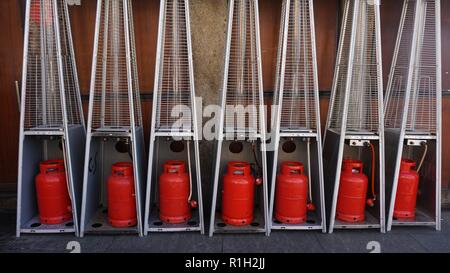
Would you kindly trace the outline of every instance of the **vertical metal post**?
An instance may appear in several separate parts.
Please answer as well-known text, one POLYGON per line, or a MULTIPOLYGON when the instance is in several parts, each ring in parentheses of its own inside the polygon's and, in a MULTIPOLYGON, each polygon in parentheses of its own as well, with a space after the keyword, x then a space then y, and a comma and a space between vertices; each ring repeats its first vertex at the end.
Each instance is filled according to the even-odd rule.
POLYGON ((385 143, 384 120, 384 114, 383 81, 382 60, 381 25, 380 10, 375 8, 375 21, 376 25, 375 30, 376 43, 377 67, 378 105, 378 115, 379 149, 379 166, 380 192, 379 196, 380 208, 380 213, 379 213, 381 228, 381 232, 384 233, 386 232, 386 221, 385 217, 386 213, 385 188, 385 143))
MULTIPOLYGON (((419 20, 415 20, 413 34, 412 38, 411 53, 408 72, 408 80, 405 92, 404 109, 403 108, 402 121, 400 135, 400 140, 398 144, 397 155, 396 161, 397 163, 395 169, 393 183, 392 194, 390 202, 390 209, 388 217, 387 231, 390 231, 392 226, 393 217, 395 201, 395 198, 397 194, 398 181, 400 169, 400 165, 398 162, 401 162, 402 158, 403 150, 403 140, 405 139, 408 116, 409 102, 410 102, 411 92, 413 85, 413 78, 416 61, 416 57, 417 43, 414 41, 417 41, 418 25, 419 20)), ((418 18, 420 14, 420 0, 417 0, 416 3, 415 14, 415 18, 418 18)))
POLYGON ((125 44, 126 60, 128 84, 128 96, 130 115, 131 137, 131 144, 133 157, 134 182, 136 194, 136 205, 138 228, 139 235, 143 237, 142 224, 141 204, 140 195, 140 182, 139 184, 140 175, 137 150, 136 128, 135 107, 135 100, 133 86, 132 68, 131 61, 131 51, 130 44, 131 40, 130 33, 130 20, 129 16, 128 5, 130 0, 123 0, 124 31, 125 35, 125 44))
POLYGON ((23 59, 22 78, 21 101, 20 122, 19 145, 18 172, 17 205, 16 232, 16 236, 20 238, 22 221, 21 215, 22 213, 22 201, 23 181, 22 183, 23 177, 22 173, 23 167, 23 160, 24 142, 25 136, 24 138, 25 116, 26 114, 24 110, 25 109, 26 101, 27 80, 28 62, 27 63, 28 56, 30 21, 30 10, 31 0, 27 0, 26 2, 25 25, 24 38, 23 59))
MULTIPOLYGON (((152 194, 151 194, 153 179, 153 165, 154 159, 153 155, 155 152, 155 144, 156 120, 157 108, 152 106, 152 116, 151 127, 150 142, 147 179, 147 183, 146 198, 145 207, 144 230, 144 235, 147 236, 149 231, 149 227, 148 220, 150 216, 150 209, 152 202, 152 194)), ((159 88, 159 82, 160 74, 162 67, 163 63, 161 59, 161 54, 163 50, 164 39, 158 39, 157 47, 156 62, 154 81, 153 102, 159 102, 158 92, 159 88)), ((165 28, 164 26, 165 10, 167 4, 167 0, 160 0, 160 6, 158 30, 158 37, 164 37, 163 33, 165 28)))
POLYGON ((275 105, 277 110, 276 119, 274 126, 275 137, 273 141, 275 142, 272 171, 271 187, 269 216, 270 228, 272 228, 272 221, 274 206, 275 197, 276 175, 277 169, 278 153, 280 138, 280 128, 282 108, 283 97, 284 91, 285 75, 286 67, 286 57, 288 36, 289 32, 290 12, 290 0, 286 0, 284 3, 284 20, 285 21, 281 23, 284 29, 282 39, 280 44, 281 60, 280 75, 279 80, 277 74, 277 79, 278 83, 276 87, 279 85, 279 90, 274 90, 278 92, 278 105, 275 105))
MULTIPOLYGON (((338 195, 340 183, 341 170, 342 166, 342 162, 344 151, 345 137, 347 129, 347 124, 348 104, 352 82, 353 68, 355 47, 356 33, 355 29, 356 29, 358 20, 357 19, 359 11, 359 1, 354 1, 353 13, 352 26, 350 47, 349 54, 348 65, 348 69, 346 77, 346 83, 345 96, 343 104, 344 106, 341 127, 339 145, 335 178, 334 190, 333 197, 331 213, 330 222, 329 233, 333 233, 335 221, 337 204, 338 195)), ((337 90, 333 90, 333 92, 337 92, 337 90)))
MULTIPOLYGON (((213 194, 212 201, 211 211, 210 224, 209 236, 212 237, 214 233, 215 229, 215 220, 217 204, 218 184, 219 179, 220 163, 222 151, 222 146, 224 139, 224 122, 226 102, 226 93, 228 82, 228 80, 226 76, 223 79, 222 91, 221 108, 219 127, 217 131, 217 135, 218 139, 216 156, 214 174, 213 194)), ((229 75, 229 70, 230 53, 231 43, 232 31, 234 11, 234 0, 230 0, 228 4, 229 13, 228 16, 228 23, 226 45, 224 68, 224 75, 229 75)))
POLYGON ((80 228, 80 236, 84 238, 84 232, 86 228, 86 212, 87 202, 86 198, 89 185, 88 184, 89 169, 90 159, 90 154, 92 138, 93 117, 95 93, 95 86, 97 69, 97 65, 99 46, 99 41, 100 25, 102 5, 103 0, 97 0, 97 6, 96 19, 94 41, 91 74, 90 90, 88 123, 87 130, 87 140, 86 144, 84 173, 83 175, 82 208, 80 228))
POLYGON ((322 144, 321 121, 319 87, 317 60, 316 44, 315 15, 313 5, 313 0, 309 0, 309 7, 311 30, 312 55, 312 59, 314 83, 314 95, 316 103, 315 106, 316 123, 317 137, 317 161, 319 188, 321 218, 322 232, 325 233, 327 228, 326 214, 325 203, 324 180, 324 172, 322 154, 322 144))
POLYGON ((436 10, 436 55, 437 66, 436 73, 436 101, 437 105, 436 110, 437 125, 436 140, 436 219, 436 230, 441 231, 442 229, 442 221, 441 217, 442 211, 442 147, 442 59, 441 26, 441 0, 436 0, 435 4, 436 10))
POLYGON ((192 47, 191 31, 190 16, 190 9, 189 0, 185 0, 186 25, 187 35, 187 43, 189 55, 188 62, 189 60, 189 66, 191 73, 190 72, 191 92, 192 111, 194 134, 193 139, 195 162, 195 166, 197 166, 197 185, 199 208, 199 218, 200 222, 201 234, 205 234, 204 219, 203 203, 202 180, 201 171, 199 143, 201 135, 201 129, 197 114, 197 103, 195 89, 194 68, 193 64, 192 47))

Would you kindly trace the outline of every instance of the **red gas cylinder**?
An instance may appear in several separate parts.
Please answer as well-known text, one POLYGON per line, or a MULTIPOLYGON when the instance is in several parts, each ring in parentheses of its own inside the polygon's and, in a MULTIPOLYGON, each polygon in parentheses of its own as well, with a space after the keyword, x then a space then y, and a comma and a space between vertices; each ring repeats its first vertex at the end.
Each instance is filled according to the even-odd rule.
POLYGON ((304 167, 302 163, 294 162, 283 162, 281 168, 281 172, 277 177, 275 207, 275 219, 283 223, 292 224, 300 224, 305 222, 307 217, 307 205, 308 183, 308 179, 304 174, 304 167))
POLYGON ((164 222, 174 224, 184 223, 185 222, 192 218, 191 207, 195 207, 195 202, 189 203, 190 187, 190 180, 189 175, 186 171, 186 165, 184 161, 172 160, 165 163, 164 167, 164 171, 159 180, 159 197, 160 219, 164 222))
POLYGON ((361 222, 365 220, 365 210, 368 186, 368 178, 363 173, 363 161, 344 160, 340 183, 337 207, 336 216, 339 220, 346 222, 361 222))
POLYGON ((227 172, 224 177, 222 195, 222 220, 227 224, 235 226, 243 226, 248 225, 252 222, 254 214, 254 202, 255 178, 252 176, 250 164, 243 162, 230 162, 228 165, 227 172))
POLYGON ((36 180, 36 189, 40 221, 44 224, 61 224, 72 219, 72 215, 71 202, 68 191, 65 169, 64 162, 63 160, 51 160, 40 163, 40 174, 37 175, 36 180))
POLYGON ((118 228, 131 227, 137 225, 136 203, 136 199, 134 181, 133 167, 132 163, 117 163, 112 166, 112 174, 108 179, 108 219, 111 226, 118 228))
POLYGON ((415 169, 416 164, 413 160, 403 159, 401 163, 400 173, 398 183, 397 192, 394 210, 394 217, 400 219, 411 219, 415 218, 415 214, 417 198, 418 191, 419 185, 419 175, 415 169))

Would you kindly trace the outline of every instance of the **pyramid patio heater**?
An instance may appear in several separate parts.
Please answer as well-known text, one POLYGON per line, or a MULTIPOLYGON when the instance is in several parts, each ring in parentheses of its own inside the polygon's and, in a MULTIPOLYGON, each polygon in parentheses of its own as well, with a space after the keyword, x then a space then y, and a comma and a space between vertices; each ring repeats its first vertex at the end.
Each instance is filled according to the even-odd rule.
POLYGON ((210 237, 215 233, 249 233, 262 232, 269 236, 268 209, 268 182, 267 178, 265 144, 266 132, 262 76, 258 4, 258 0, 229 0, 229 7, 228 24, 221 106, 217 135, 218 139, 214 172, 214 181, 210 225, 210 237))
POLYGON ((26 5, 26 13, 23 68, 19 152, 17 220, 17 237, 22 233, 73 233, 78 235, 78 224, 82 181, 83 155, 78 152, 84 149, 85 137, 85 129, 72 40, 67 3, 62 0, 27 0, 26 5))
POLYGON ((158 43, 153 106, 153 115, 151 127, 150 144, 144 227, 144 231, 146 235, 150 232, 170 232, 193 231, 204 233, 203 207, 201 185, 199 145, 199 126, 197 116, 190 28, 189 5, 189 0, 161 0, 158 43))
POLYGON ((98 0, 91 83, 87 142, 86 146, 82 211, 81 222, 81 235, 89 233, 126 233, 143 235, 142 224, 142 204, 145 176, 145 152, 138 75, 137 70, 132 5, 132 0, 98 0))
POLYGON ((389 163, 386 169, 386 175, 388 191, 391 195, 388 218, 387 231, 391 230, 392 226, 431 226, 441 230, 441 182, 442 116, 441 37, 440 0, 409 0, 404 3, 393 61, 387 89, 385 113, 386 143, 386 156, 389 163))
POLYGON ((329 232, 331 233, 336 229, 362 229, 373 228, 385 232, 384 165, 383 92, 380 20, 380 0, 345 0, 340 42, 329 110, 324 139, 324 159, 326 186, 326 190, 330 198, 327 202, 327 209, 329 217, 329 232))
POLYGON ((271 130, 275 134, 273 152, 269 152, 269 165, 272 169, 270 176, 272 180, 270 206, 270 214, 272 222, 272 230, 319 230, 326 231, 322 154, 322 148, 317 68, 313 4, 313 0, 283 0, 282 14, 275 93, 274 125, 271 130))

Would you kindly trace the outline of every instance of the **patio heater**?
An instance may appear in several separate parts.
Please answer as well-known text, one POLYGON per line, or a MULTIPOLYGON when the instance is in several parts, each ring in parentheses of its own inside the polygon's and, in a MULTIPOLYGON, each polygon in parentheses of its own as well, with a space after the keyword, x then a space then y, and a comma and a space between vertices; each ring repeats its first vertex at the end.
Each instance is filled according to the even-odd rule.
POLYGON ((26 5, 26 13, 24 47, 19 152, 17 220, 17 237, 24 233, 74 233, 78 236, 83 158, 79 151, 84 149, 85 137, 85 128, 72 41, 70 23, 67 4, 62 0, 27 0, 26 5), (39 170, 50 180, 39 182, 38 176, 39 170), (47 187, 50 183, 60 189, 56 192, 47 187), (43 216, 45 210, 54 216, 43 216), (55 212, 65 202, 65 208, 55 212), (58 165, 55 169, 49 165, 58 165))
POLYGON ((218 139, 214 171, 214 182, 209 235, 216 233, 253 233, 262 232, 269 236, 270 223, 268 221, 268 185, 266 165, 266 153, 265 148, 266 132, 262 76, 258 0, 229 0, 229 6, 228 25, 225 60, 220 119, 217 134, 218 139))
POLYGON ((283 0, 276 80, 274 111, 274 123, 272 127, 274 148, 269 154, 269 164, 272 168, 269 176, 272 180, 270 210, 270 214, 272 222, 272 230, 319 230, 326 231, 322 154, 322 148, 316 51, 313 0, 283 0), (293 168, 287 168, 290 173, 285 176, 288 181, 284 182, 282 175, 283 166, 287 164, 291 164, 293 168), (296 175, 295 166, 303 166, 305 181, 301 181, 301 174, 296 175))
POLYGON ((108 234, 127 233, 143 235, 142 225, 143 195, 145 176, 145 159, 143 130, 138 75, 137 71, 132 4, 132 0, 98 0, 92 70, 87 141, 85 159, 83 197, 81 223, 81 235, 92 233, 108 234), (115 181, 120 181, 122 175, 122 189, 116 190, 115 181))
POLYGON ((387 161, 386 176, 390 197, 387 231, 391 230, 393 226, 431 226, 441 231, 441 174, 442 160, 441 156, 442 142, 442 92, 441 35, 440 0, 409 0, 404 2, 395 51, 387 89, 385 110, 386 156, 387 161), (416 179, 408 181, 408 173, 412 174, 416 179))
POLYGON ((327 208, 330 219, 329 224, 330 234, 336 229, 362 229, 373 228, 385 232, 384 165, 383 91, 380 23, 380 0, 345 0, 344 5, 344 10, 339 47, 329 111, 324 138, 324 161, 326 177, 326 189, 328 193, 327 208))
POLYGON ((204 226, 199 147, 199 140, 201 124, 197 117, 190 25, 189 6, 189 0, 161 0, 157 54, 153 106, 153 117, 151 127, 148 173, 147 195, 145 210, 144 232, 176 232, 191 231, 204 233, 204 226))

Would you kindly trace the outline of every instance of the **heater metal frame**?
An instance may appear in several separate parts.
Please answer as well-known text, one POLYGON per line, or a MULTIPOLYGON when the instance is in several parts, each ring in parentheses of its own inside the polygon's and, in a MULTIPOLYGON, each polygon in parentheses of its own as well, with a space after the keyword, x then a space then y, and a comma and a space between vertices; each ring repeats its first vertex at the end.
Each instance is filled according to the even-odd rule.
POLYGON ((191 103, 190 107, 192 120, 192 127, 190 131, 166 130, 156 128, 157 118, 160 90, 162 67, 164 55, 165 30, 167 14, 165 13, 168 2, 180 1, 178 0, 160 0, 160 8, 158 38, 155 75, 150 143, 148 167, 147 172, 147 182, 144 225, 144 235, 146 236, 150 232, 199 232, 204 235, 204 219, 202 193, 202 184, 200 162, 200 152, 199 148, 200 134, 199 123, 197 115, 197 107, 195 91, 194 68, 193 63, 190 22, 189 0, 183 0, 184 4, 187 54, 187 60, 189 72, 190 101, 191 103), (159 174, 166 160, 174 159, 182 154, 170 151, 168 143, 169 141, 182 139, 187 151, 181 155, 188 160, 188 167, 193 193, 192 197, 197 199, 198 207, 193 213, 193 218, 186 223, 180 224, 167 224, 162 222, 159 218, 156 204, 152 203, 158 200, 158 186, 159 174), (190 164, 194 162, 193 166, 190 164))
MULTIPOLYGON (((245 0, 254 4, 254 11, 255 43, 257 63, 257 72, 258 81, 257 86, 260 105, 256 105, 259 109, 259 119, 258 117, 259 132, 246 132, 238 130, 234 127, 232 131, 225 130, 225 111, 227 95, 228 78, 230 69, 231 49, 235 0, 229 0, 228 5, 228 14, 227 33, 222 91, 220 119, 217 134, 216 158, 213 177, 214 177, 213 191, 210 223, 209 236, 212 237, 216 233, 265 233, 268 237, 270 234, 270 226, 268 208, 269 204, 268 193, 267 159, 266 154, 266 125, 262 76, 262 66, 260 36, 259 13, 258 0, 245 0), (225 138, 231 135, 235 138, 232 140, 240 140, 253 139, 253 145, 257 146, 260 153, 262 164, 262 176, 263 182, 261 195, 262 203, 259 208, 255 208, 255 222, 248 226, 241 227, 227 226, 219 220, 219 213, 216 211, 218 198, 219 184, 222 179, 223 172, 226 168, 226 164, 228 161, 236 161, 236 156, 228 152, 223 152, 223 146, 231 141, 225 138), (260 222, 265 222, 262 228, 260 222)), ((248 142, 243 145, 244 150, 240 154, 252 153, 248 149, 250 145, 248 142)))
MULTIPOLYGON (((65 233, 73 233, 78 236, 80 204, 78 200, 81 194, 81 172, 83 164, 83 157, 76 151, 83 149, 85 141, 85 129, 76 64, 71 33, 70 22, 67 3, 62 0, 60 4, 63 10, 58 7, 58 1, 50 2, 53 17, 51 22, 54 29, 57 69, 57 80, 60 88, 59 93, 61 108, 61 123, 57 127, 53 126, 46 128, 41 126, 25 129, 25 118, 27 110, 27 83, 30 30, 30 24, 31 0, 27 0, 26 5, 22 84, 22 94, 19 143, 18 179, 17 218, 16 234, 18 238, 23 233, 42 234, 65 233), (73 219, 59 225, 50 225, 40 224, 36 200, 35 179, 40 162, 44 159, 49 159, 49 154, 60 155, 64 157, 68 190, 71 201, 73 219), (73 94, 67 94, 69 88, 66 89, 62 56, 61 31, 65 31, 67 36, 65 36, 70 57, 71 67, 65 67, 72 70, 73 94), (77 113, 79 121, 74 124, 69 124, 67 103, 71 98, 76 105, 77 113), (60 15, 65 22, 66 29, 60 30, 60 15), (58 151, 58 142, 61 142, 61 151, 58 151)), ((41 33, 40 42, 41 54, 45 55, 42 50, 44 38, 41 33)), ((41 73, 45 74, 46 67, 42 62, 41 67, 41 73)), ((43 25, 44 19, 40 19, 41 32, 43 25)), ((45 14, 40 7, 40 18, 45 14)), ((40 6, 44 3, 49 4, 41 0, 40 6)))
MULTIPOLYGON (((118 1, 117 5, 123 5, 123 19, 124 37, 126 64, 127 93, 129 116, 129 125, 118 128, 93 128, 95 110, 94 105, 96 94, 96 86, 97 64, 99 56, 99 43, 101 27, 103 3, 109 8, 110 0, 97 0, 97 8, 94 47, 91 79, 88 130, 85 158, 83 196, 80 235, 91 234, 108 234, 129 233, 143 236, 142 219, 143 202, 142 202, 145 165, 145 148, 140 101, 135 54, 134 29, 132 11, 132 0, 112 0, 118 1), (120 161, 129 160, 132 156, 134 175, 134 183, 136 198, 137 226, 128 228, 114 228, 108 224, 106 211, 99 207, 100 202, 106 206, 105 195, 105 187, 107 175, 110 171, 111 165, 120 161), (112 141, 124 141, 128 143, 130 156, 121 156, 117 154, 104 154, 110 152, 115 148, 109 143, 112 141)), ((102 82, 106 81, 105 63, 103 63, 102 82)), ((102 84, 102 94, 106 96, 106 86, 102 84)), ((108 34, 107 27, 104 32, 108 34)), ((108 23, 108 17, 104 20, 108 23)), ((103 99, 101 106, 105 103, 103 99)))
MULTIPOLYGON (((320 113, 319 86, 318 81, 314 13, 312 0, 284 0, 283 5, 280 35, 277 70, 276 87, 278 94, 276 109, 275 114, 274 129, 273 127, 275 148, 273 152, 270 152, 269 158, 272 159, 271 182, 270 205, 270 214, 271 230, 321 230, 324 234, 326 231, 326 218, 323 173, 322 148, 320 113), (286 74, 287 51, 289 32, 290 32, 289 25, 295 20, 300 20, 300 18, 291 18, 291 1, 307 2, 309 9, 309 19, 301 19, 304 20, 309 20, 311 35, 311 50, 312 56, 307 56, 312 58, 312 71, 314 100, 315 128, 310 130, 301 128, 285 131, 281 129, 282 109, 284 94, 284 89, 286 74), (315 194, 314 199, 320 204, 316 212, 308 212, 308 221, 302 224, 289 224, 276 223, 274 217, 274 208, 277 174, 283 156, 280 149, 280 143, 282 138, 292 139, 298 141, 306 141, 306 151, 308 175, 311 186, 314 186, 315 194), (311 142, 315 142, 315 157, 311 153, 311 142), (311 167, 311 161, 316 166, 314 172, 311 167), (312 219, 315 223, 309 222, 312 219)), ((285 155, 283 157, 293 157, 285 155)), ((305 82, 310 79, 304 79, 305 82)))
MULTIPOLYGON (((442 207, 441 203, 442 155, 442 82, 441 29, 441 11, 440 0, 419 0, 413 1, 405 0, 403 8, 391 70, 387 89, 385 109, 387 117, 391 95, 395 96, 394 83, 395 71, 400 52, 407 49, 401 47, 408 9, 412 8, 411 4, 414 5, 414 13, 412 33, 405 33, 413 36, 410 43, 409 62, 407 69, 407 82, 404 98, 399 127, 386 125, 386 147, 387 161, 395 163, 393 167, 389 166, 385 172, 389 183, 388 193, 391 193, 387 223, 387 232, 391 231, 393 226, 426 226, 435 227, 436 231, 441 231, 441 213, 442 207), (424 142, 433 145, 430 154, 435 154, 425 161, 428 174, 431 178, 421 183, 429 186, 425 189, 431 194, 425 196, 427 204, 420 204, 416 211, 416 218, 412 220, 400 220, 393 217, 401 163, 404 152, 407 152, 406 146, 411 147, 418 147, 424 142), (413 98, 419 95, 420 90, 418 79, 423 68, 418 62, 423 54, 423 48, 426 19, 426 9, 430 2, 435 4, 434 8, 435 16, 435 30, 436 78, 435 89, 436 95, 435 132, 415 129, 409 129, 409 121, 410 115, 414 115, 414 109, 410 109, 413 98)), ((414 152, 409 150, 410 154, 414 152)))
MULTIPOLYGON (((327 190, 327 197, 332 197, 326 201, 327 203, 327 210, 329 218, 329 233, 333 233, 334 229, 365 229, 374 228, 379 229, 383 234, 385 231, 385 193, 384 164, 385 160, 384 155, 384 127, 382 63, 380 19, 380 0, 346 0, 345 5, 344 19, 342 23, 338 55, 337 59, 333 84, 332 94, 324 138, 324 164, 326 167, 326 173, 331 173, 335 175, 327 176, 326 186, 327 190), (353 69, 355 65, 356 37, 356 32, 360 7, 365 2, 369 5, 374 5, 375 34, 376 46, 376 57, 378 109, 377 132, 367 132, 347 130, 347 123, 350 107, 349 103, 353 80, 353 69), (374 216, 366 210, 366 220, 362 223, 345 223, 337 220, 336 216, 337 202, 340 184, 341 169, 345 152, 345 146, 363 147, 367 143, 375 143, 378 147, 378 164, 377 169, 378 183, 378 206, 374 216), (337 97, 341 63, 344 63, 348 66, 345 77, 345 90, 340 92, 345 92, 344 96, 341 120, 340 130, 334 130, 331 125, 337 97), (348 60, 342 60, 344 48, 344 36, 347 31, 351 31, 348 56, 348 60), (346 30, 346 24, 352 14, 351 21, 351 30, 346 30), (353 10, 350 14, 351 4, 353 2, 353 10), (336 155, 336 146, 338 147, 336 155)), ((361 156, 361 150, 357 152, 361 156)))

